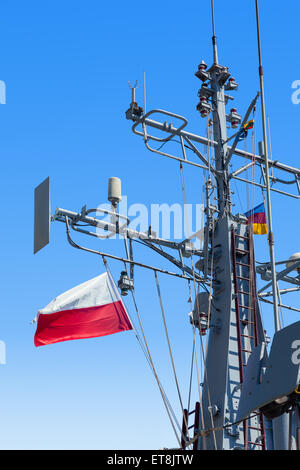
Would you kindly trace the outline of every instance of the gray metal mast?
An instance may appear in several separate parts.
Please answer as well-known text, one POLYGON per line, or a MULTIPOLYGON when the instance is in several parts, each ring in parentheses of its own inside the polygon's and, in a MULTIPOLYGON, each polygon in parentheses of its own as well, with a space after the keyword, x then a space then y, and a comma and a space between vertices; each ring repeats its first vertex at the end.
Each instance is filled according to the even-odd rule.
MULTIPOLYGON (((249 322, 252 305, 246 292, 250 291, 249 279, 251 278, 249 256, 249 244, 245 246, 248 236, 246 222, 233 217, 231 212, 228 164, 227 128, 225 83, 230 75, 227 68, 218 64, 217 40, 215 35, 214 18, 214 6, 212 0, 213 35, 212 39, 214 63, 208 72, 211 78, 210 85, 212 106, 214 141, 218 143, 215 147, 215 164, 219 215, 215 223, 214 229, 211 234, 210 246, 213 259, 213 290, 210 322, 212 326, 210 330, 205 368, 206 372, 203 388, 203 409, 205 428, 219 429, 210 433, 199 442, 199 448, 216 450, 250 447, 248 441, 256 450, 254 443, 260 439, 263 431, 258 416, 238 426, 234 424, 239 401, 241 377, 243 366, 247 361, 247 347, 250 352, 251 347, 246 345, 246 338, 251 338, 249 322), (235 249, 240 255, 240 266, 244 264, 244 270, 239 272, 240 284, 239 290, 246 293, 242 295, 236 292, 234 271, 236 267, 233 262, 232 254, 235 249), (244 317, 243 331, 238 331, 240 321, 237 316, 244 317), (239 303, 236 302, 238 295, 240 299, 239 303)), ((263 334, 258 306, 256 306, 256 324, 258 340, 263 340, 263 334)), ((233 109, 230 114, 235 114, 237 110, 233 109)), ((234 119, 241 120, 237 115, 234 119)))

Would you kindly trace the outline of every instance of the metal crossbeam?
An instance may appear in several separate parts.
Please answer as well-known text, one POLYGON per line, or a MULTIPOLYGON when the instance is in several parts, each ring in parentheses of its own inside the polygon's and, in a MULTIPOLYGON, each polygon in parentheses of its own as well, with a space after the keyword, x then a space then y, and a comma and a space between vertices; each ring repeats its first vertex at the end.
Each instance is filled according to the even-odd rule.
MULTIPOLYGON (((194 142, 215 147, 219 146, 217 142, 196 134, 188 132, 180 128, 176 128, 166 123, 162 123, 143 116, 133 124, 132 131, 137 135, 144 137, 144 133, 136 129, 140 123, 158 130, 171 134, 171 137, 176 135, 185 139, 186 138, 194 142)), ((269 160, 269 166, 275 169, 283 171, 294 175, 300 179, 300 169, 281 163, 277 160, 269 160)), ((264 165, 264 157, 246 151, 241 149, 235 148, 233 154, 247 159, 253 161, 258 164, 264 165)), ((163 141, 154 136, 147 134, 147 138, 152 140, 163 141)), ((161 112, 166 113, 166 111, 158 109, 152 111, 155 112, 161 112)), ((232 147, 228 146, 228 151, 230 152, 232 147)))
MULTIPOLYGON (((295 279, 288 276, 286 275, 289 273, 300 266, 300 260, 297 261, 287 268, 278 273, 276 273, 276 279, 277 281, 281 280, 295 284, 300 284, 300 279, 295 279)), ((272 282, 269 282, 258 291, 258 295, 259 294, 264 291, 272 285, 272 282)), ((260 274, 264 274, 266 269, 264 266, 263 268, 259 267, 258 266, 257 270, 260 274)))

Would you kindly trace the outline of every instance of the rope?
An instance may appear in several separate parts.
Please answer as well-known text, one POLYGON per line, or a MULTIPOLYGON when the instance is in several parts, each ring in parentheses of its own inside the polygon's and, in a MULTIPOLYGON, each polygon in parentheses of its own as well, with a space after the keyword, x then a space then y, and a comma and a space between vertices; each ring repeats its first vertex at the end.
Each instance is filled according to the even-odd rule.
POLYGON ((168 345, 169 352, 175 381, 178 395, 181 408, 187 431, 188 433, 188 426, 187 421, 185 416, 183 404, 178 380, 174 361, 171 345, 166 321, 165 313, 162 301, 162 299, 160 287, 157 274, 156 271, 154 272, 156 284, 159 301, 162 315, 165 332, 168 345))
POLYGON ((194 363, 195 347, 195 341, 193 341, 192 356, 191 362, 190 377, 189 386, 188 403, 188 414, 190 411, 191 393, 192 386, 193 374, 194 363))
MULTIPOLYGON (((270 127, 270 121, 269 116, 267 117, 268 131, 269 143, 270 157, 271 161, 273 161, 272 148, 271 136, 270 127)), ((274 175, 273 170, 274 170, 272 165, 271 168, 271 176, 273 179, 274 175)))
MULTIPOLYGON (((192 315, 193 341, 193 351, 195 351, 197 378, 199 398, 201 419, 202 426, 204 429, 204 415, 203 410, 202 395, 200 385, 200 381, 199 366, 197 358, 196 343, 196 327, 195 327, 193 315, 192 315)), ((184 174, 184 170, 182 164, 180 163, 181 184, 184 203, 185 205, 187 204, 186 189, 185 179, 184 174)), ((188 213, 186 213, 187 234, 189 235, 191 233, 190 231, 188 213)), ((207 157, 208 163, 209 175, 211 174, 211 170, 209 150, 207 157)), ((191 305, 191 311, 193 311, 192 301, 190 289, 190 281, 189 283, 189 298, 191 305)), ((193 255, 192 258, 192 273, 194 284, 195 282, 195 273, 193 265, 193 255)), ((210 135, 209 130, 209 120, 207 120, 207 135, 210 135)), ((191 382, 190 380, 189 403, 188 410, 190 406, 191 382)), ((203 173, 203 177, 205 180, 205 170, 203 173)), ((203 197, 202 202, 204 198, 204 191, 202 194, 203 197)), ((197 301, 197 292, 196 294, 196 303, 197 301)), ((192 378, 192 369, 191 371, 191 380, 192 378)), ((199 311, 198 313, 198 320, 199 318, 199 311)), ((204 189, 204 183, 203 186, 204 189)))
MULTIPOLYGON (((133 322, 132 323, 135 335, 139 343, 149 365, 153 373, 159 389, 164 404, 172 427, 178 443, 180 447, 181 443, 174 424, 173 419, 176 423, 178 428, 180 429, 179 423, 177 422, 175 414, 172 408, 165 392, 162 386, 156 371, 149 348, 144 331, 141 319, 135 298, 133 291, 131 290, 132 297, 138 319, 140 327, 142 332, 144 343, 142 342, 139 334, 133 322), (172 420, 171 414, 174 416, 172 420)), ((109 269, 107 261, 103 255, 102 259, 106 270, 111 275, 110 269, 109 269)), ((128 275, 126 262, 124 263, 127 274, 128 275)))
POLYGON ((184 203, 184 213, 186 221, 186 225, 187 229, 186 237, 187 239, 190 235, 190 233, 189 216, 187 208, 186 186, 185 183, 184 169, 182 164, 180 161, 180 168, 181 184, 183 197, 184 203))
MULTIPOLYGON (((251 324, 255 329, 254 320, 254 309, 256 300, 255 283, 255 272, 254 259, 253 257, 254 253, 251 253, 249 262, 253 269, 250 269, 249 277, 250 281, 249 285, 250 291, 249 302, 250 310, 248 310, 247 323, 247 327, 249 335, 248 342, 246 345, 245 349, 252 350, 251 340, 250 336, 255 336, 254 330, 251 335, 251 324)), ((252 134, 252 161, 251 174, 250 191, 251 189, 250 204, 248 210, 254 208, 255 192, 255 188, 254 184, 255 178, 255 170, 254 157, 256 145, 256 105, 253 110, 253 116, 254 124, 252 134)), ((249 233, 249 241, 251 236, 253 241, 253 227, 250 223, 248 227, 249 233)), ((246 357, 249 353, 245 353, 246 357)), ((249 358, 247 357, 247 363, 249 358)))
MULTIPOLYGON (((210 389, 209 388, 207 373, 206 360, 206 355, 207 351, 207 349, 205 354, 204 352, 204 348, 203 343, 202 336, 200 333, 200 340, 202 356, 204 367, 204 375, 206 380, 207 386, 207 393, 209 406, 211 407, 210 389)), ((200 313, 198 299, 196 287, 196 282, 194 277, 194 282, 195 296, 197 309, 199 326, 200 328, 200 313)), ((213 433, 214 442, 215 450, 217 450, 217 446, 215 434, 213 433)), ((202 412, 202 418, 203 416, 202 422, 204 428, 204 424, 203 406, 201 402, 202 412)), ((213 418, 211 412, 210 414, 211 419, 212 427, 213 425, 213 418)), ((194 273, 194 269, 193 267, 193 271, 194 273)), ((210 296, 208 297, 211 297, 211 293, 210 296)))
MULTIPOLYGON (((201 419, 201 423, 203 428, 205 427, 204 424, 204 417, 203 410, 202 395, 200 385, 200 377, 199 368, 198 357, 196 341, 196 327, 194 321, 193 314, 191 317, 192 321, 193 341, 193 343, 195 351, 195 360, 196 364, 197 380, 200 407, 201 419)), ((191 307, 191 311, 193 311, 192 299, 191 295, 190 284, 189 285, 189 302, 191 307)))
MULTIPOLYGON (((212 220, 212 229, 211 234, 212 232, 211 245, 211 254, 210 277, 209 295, 208 314, 208 322, 207 329, 210 328, 211 308, 212 295, 213 287, 212 283, 213 279, 213 263, 214 259, 213 255, 214 245, 215 220, 214 210, 211 218, 212 220)), ((208 340, 206 343, 205 354, 204 352, 202 338, 200 334, 202 352, 203 356, 204 370, 204 375, 206 380, 207 386, 207 390, 209 405, 211 410, 211 401, 210 390, 208 381, 206 360, 208 349, 208 340)), ((214 446, 217 451, 217 447, 215 433, 213 432, 214 446)), ((214 426, 212 412, 210 412, 211 422, 213 428, 213 424, 214 426)), ((198 301, 197 303, 198 316, 200 320, 200 315, 198 301)), ((209 161, 209 178, 211 174, 210 163, 210 158, 209 161)), ((210 149, 210 142, 211 134, 209 134, 209 141, 208 146, 210 149)), ((210 196, 209 194, 207 204, 210 205, 210 196)), ((210 129, 208 126, 208 134, 210 129)), ((195 287, 195 279, 194 281, 194 289, 195 287)), ((208 124, 209 127, 209 121, 208 124)))

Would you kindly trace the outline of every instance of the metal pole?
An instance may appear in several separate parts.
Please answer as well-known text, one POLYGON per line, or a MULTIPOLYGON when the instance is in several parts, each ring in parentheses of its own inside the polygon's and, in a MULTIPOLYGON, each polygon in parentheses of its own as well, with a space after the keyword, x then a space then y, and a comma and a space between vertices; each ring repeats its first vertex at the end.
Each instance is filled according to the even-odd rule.
MULTIPOLYGON (((263 132, 265 167, 266 187, 268 223, 268 239, 270 255, 272 281, 273 301, 274 323, 276 333, 280 329, 279 316, 277 297, 277 284, 275 264, 274 239, 272 225, 271 200, 270 193, 269 168, 267 138, 267 131, 265 105, 264 88, 263 72, 261 50, 259 11, 258 0, 255 0, 256 6, 257 31, 259 64, 259 73, 261 93, 262 122, 263 132)), ((288 414, 285 414, 273 420, 272 424, 275 450, 288 450, 289 446, 289 441, 288 437, 289 433, 289 425, 288 414)))
POLYGON ((268 230, 268 239, 270 255, 272 279, 273 300, 274 320, 275 329, 276 333, 280 329, 279 320, 279 316, 277 298, 277 288, 275 264, 274 239, 272 224, 271 199, 270 194, 269 167, 268 155, 267 136, 266 116, 265 107, 264 87, 263 72, 261 50, 259 14, 258 0, 255 0, 256 6, 257 33, 259 61, 259 72, 261 96, 262 122, 263 130, 264 152, 265 161, 266 183, 267 208, 268 230))

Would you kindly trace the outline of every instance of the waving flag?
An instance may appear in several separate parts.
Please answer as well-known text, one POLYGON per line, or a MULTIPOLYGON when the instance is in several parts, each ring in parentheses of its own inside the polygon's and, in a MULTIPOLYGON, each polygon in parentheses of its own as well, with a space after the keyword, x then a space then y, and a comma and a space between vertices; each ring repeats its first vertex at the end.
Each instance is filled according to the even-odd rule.
POLYGON ((254 127, 254 123, 255 121, 253 120, 248 121, 244 126, 244 129, 247 131, 253 128, 254 127))
POLYGON ((57 297, 44 308, 38 311, 37 322, 37 327, 34 339, 35 346, 40 346, 70 340, 97 337, 108 335, 127 330, 132 330, 132 326, 124 305, 112 278, 108 273, 104 273, 71 289, 57 297))
POLYGON ((253 229, 253 233, 255 234, 264 235, 262 234, 267 234, 267 225, 266 214, 265 210, 264 203, 262 203, 244 214, 248 219, 248 223, 252 223, 253 229))
POLYGON ((254 126, 254 120, 250 120, 244 125, 239 134, 238 139, 240 141, 246 138, 248 134, 248 130, 252 129, 254 126))

